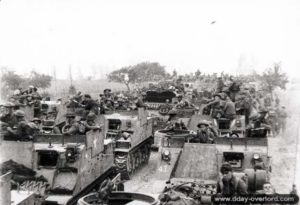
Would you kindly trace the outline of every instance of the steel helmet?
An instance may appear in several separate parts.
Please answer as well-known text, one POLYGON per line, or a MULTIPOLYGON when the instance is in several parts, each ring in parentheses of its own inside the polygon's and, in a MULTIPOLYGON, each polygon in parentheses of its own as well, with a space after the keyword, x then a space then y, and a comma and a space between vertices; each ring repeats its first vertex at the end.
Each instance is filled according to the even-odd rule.
POLYGON ((95 120, 96 116, 94 113, 90 113, 88 114, 86 119, 89 120, 95 120))
POLYGON ((17 117, 25 117, 25 115, 24 111, 20 110, 16 110, 18 111, 15 111, 14 115, 17 117))
POLYGON ((2 106, 9 108, 11 108, 15 106, 15 104, 11 102, 8 102, 6 103, 2 106))

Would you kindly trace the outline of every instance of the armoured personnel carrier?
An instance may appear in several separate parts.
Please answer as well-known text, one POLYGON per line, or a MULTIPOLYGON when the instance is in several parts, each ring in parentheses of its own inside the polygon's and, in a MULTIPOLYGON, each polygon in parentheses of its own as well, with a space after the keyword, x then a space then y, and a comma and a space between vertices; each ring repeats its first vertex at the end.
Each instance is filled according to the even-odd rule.
POLYGON ((34 141, 6 141, 1 139, 1 163, 8 160, 12 160, 24 169, 31 169, 31 171, 36 177, 23 177, 19 180, 18 189, 33 191, 40 197, 38 200, 44 204, 75 204, 78 199, 89 192, 96 187, 107 177, 113 174, 114 168, 113 164, 114 162, 113 143, 110 139, 104 140, 104 132, 99 130, 96 131, 92 130, 83 135, 66 135, 54 134, 50 135, 41 134, 34 136, 34 141), (43 178, 42 182, 37 180, 37 177, 43 178))
POLYGON ((103 128, 106 141, 107 140, 112 140, 114 143, 114 147, 115 163, 117 172, 121 173, 122 179, 129 179, 130 175, 142 165, 148 163, 150 155, 150 149, 153 142, 153 121, 151 117, 148 117, 148 114, 146 110, 140 107, 137 112, 124 112, 106 115, 103 115, 102 123, 104 124, 103 128))
POLYGON ((247 137, 242 138, 234 137, 230 138, 220 137, 216 138, 214 144, 189 143, 189 139, 193 133, 188 131, 170 132, 159 131, 161 141, 160 145, 161 152, 163 156, 161 160, 167 160, 173 156, 177 157, 173 169, 168 186, 165 191, 167 194, 171 189, 193 199, 198 203, 211 203, 211 197, 217 192, 217 183, 220 178, 219 170, 221 166, 225 161, 233 167, 234 175, 239 178, 247 175, 248 179, 248 192, 252 193, 262 189, 263 184, 269 180, 269 173, 271 169, 271 159, 268 153, 268 143, 266 135, 263 135, 264 132, 260 130, 251 130, 252 134, 247 137))

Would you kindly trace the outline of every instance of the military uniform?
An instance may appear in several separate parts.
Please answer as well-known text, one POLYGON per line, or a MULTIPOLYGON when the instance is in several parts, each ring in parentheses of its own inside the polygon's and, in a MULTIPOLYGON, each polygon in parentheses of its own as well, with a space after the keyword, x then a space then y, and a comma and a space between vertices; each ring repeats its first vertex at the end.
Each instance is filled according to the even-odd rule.
POLYGON ((221 172, 222 174, 226 174, 230 171, 232 175, 230 179, 225 179, 225 177, 222 178, 218 181, 217 186, 217 193, 219 193, 223 195, 235 195, 235 194, 239 195, 243 195, 249 193, 247 192, 248 188, 248 182, 246 178, 237 179, 234 175, 233 177, 232 169, 231 165, 227 163, 224 163, 221 168, 221 172))
POLYGON ((235 119, 236 114, 235 105, 231 100, 227 100, 225 104, 223 117, 227 118, 231 120, 235 119))

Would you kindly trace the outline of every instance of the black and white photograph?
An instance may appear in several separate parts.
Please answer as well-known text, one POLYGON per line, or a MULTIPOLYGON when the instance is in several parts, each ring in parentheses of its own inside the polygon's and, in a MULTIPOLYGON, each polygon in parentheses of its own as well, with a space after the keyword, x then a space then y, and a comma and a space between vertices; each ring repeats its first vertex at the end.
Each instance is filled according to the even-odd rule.
POLYGON ((184 205, 279 204, 290 205, 299 203, 300 167, 300 0, 0 0, 0 205, 184 205))

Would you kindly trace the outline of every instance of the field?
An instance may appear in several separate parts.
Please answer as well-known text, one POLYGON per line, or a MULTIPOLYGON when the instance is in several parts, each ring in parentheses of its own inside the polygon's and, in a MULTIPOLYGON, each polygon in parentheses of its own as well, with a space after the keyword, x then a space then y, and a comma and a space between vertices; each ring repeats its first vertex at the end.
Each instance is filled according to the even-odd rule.
MULTIPOLYGON (((100 79, 102 80, 77 80, 72 83, 75 87, 76 91, 80 91, 84 94, 91 94, 92 97, 96 99, 99 98, 99 94, 102 93, 104 89, 109 88, 113 91, 127 90, 125 84, 113 82, 109 82, 109 81, 105 79, 100 79)), ((56 82, 54 81, 52 82, 51 87, 41 91, 41 93, 46 92, 50 94, 53 99, 58 99, 56 98, 64 97, 70 95, 68 92, 71 84, 70 81, 64 80, 57 80, 56 82)))

